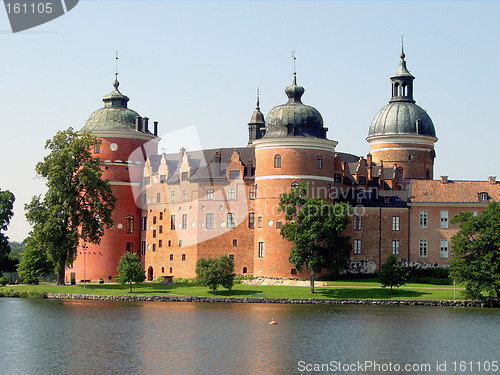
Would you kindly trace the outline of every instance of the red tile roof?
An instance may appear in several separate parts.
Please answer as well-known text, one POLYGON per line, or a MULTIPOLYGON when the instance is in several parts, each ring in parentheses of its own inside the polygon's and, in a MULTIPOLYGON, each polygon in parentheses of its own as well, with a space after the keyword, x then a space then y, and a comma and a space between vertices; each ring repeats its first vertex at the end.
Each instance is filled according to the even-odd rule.
POLYGON ((494 200, 500 203, 500 183, 491 184, 487 181, 462 181, 448 180, 448 183, 443 183, 439 180, 412 180, 410 189, 410 203, 429 203, 433 202, 440 203, 486 203, 479 200, 479 193, 484 192, 488 193, 489 201, 494 200))

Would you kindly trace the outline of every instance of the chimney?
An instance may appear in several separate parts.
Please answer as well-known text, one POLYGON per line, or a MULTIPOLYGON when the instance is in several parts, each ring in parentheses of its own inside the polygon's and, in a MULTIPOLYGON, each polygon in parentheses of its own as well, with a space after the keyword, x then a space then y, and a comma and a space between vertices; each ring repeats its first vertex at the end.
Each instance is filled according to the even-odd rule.
POLYGON ((366 158, 368 166, 371 166, 372 164, 372 156, 370 152, 368 155, 367 153, 367 160, 366 158))
POLYGON ((496 176, 489 176, 488 179, 489 184, 493 185, 496 184, 496 176))
POLYGON ((157 136, 158 134, 158 121, 154 121, 154 135, 157 136))
POLYGON ((448 182, 448 176, 441 176, 441 183, 443 184, 447 184, 448 182))
POLYGON ((148 126, 148 122, 149 118, 145 117, 143 119, 144 128, 144 132, 147 133, 149 131, 148 126))
POLYGON ((140 116, 136 116, 135 121, 136 130, 142 132, 142 118, 140 116))

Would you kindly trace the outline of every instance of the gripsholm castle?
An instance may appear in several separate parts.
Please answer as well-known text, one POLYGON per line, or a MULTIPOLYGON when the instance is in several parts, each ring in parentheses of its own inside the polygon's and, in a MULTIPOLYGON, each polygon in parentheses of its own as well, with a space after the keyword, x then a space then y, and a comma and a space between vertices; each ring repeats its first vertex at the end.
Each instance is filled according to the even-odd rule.
POLYGON ((500 185, 492 175, 483 181, 451 180, 446 175, 434 180, 433 168, 436 155, 434 147, 438 139, 432 119, 414 100, 414 77, 406 67, 405 54, 401 52, 398 68, 391 80, 391 99, 376 115, 368 129, 369 152, 366 157, 336 152, 337 142, 328 138, 321 114, 313 107, 302 103, 304 88, 298 85, 294 74, 292 84, 285 89, 287 102, 272 109, 265 118, 258 105, 248 124, 248 143, 246 147, 187 150, 183 148, 176 154, 158 153, 158 126, 128 107, 129 98, 120 92, 117 78, 113 84, 114 90, 103 98, 104 106, 91 114, 81 131, 89 131, 103 142, 92 151, 102 162, 103 177, 110 182, 117 201, 113 214, 114 226, 106 230, 100 245, 82 244, 75 262, 65 275, 69 280, 113 280, 120 257, 128 251, 139 255, 148 280, 164 277, 195 277, 195 264, 198 258, 226 255, 234 262, 235 274, 283 278, 308 277, 306 269, 301 275, 288 260, 291 244, 281 238, 280 229, 285 217, 277 211, 280 194, 302 181, 309 182, 311 194, 332 201, 340 198, 354 207, 347 233, 352 241, 350 268, 351 272, 376 272, 391 253, 405 263, 427 267, 444 266, 451 255, 450 238, 459 229, 449 221, 457 212, 469 210, 478 215, 492 199, 500 200, 500 185))

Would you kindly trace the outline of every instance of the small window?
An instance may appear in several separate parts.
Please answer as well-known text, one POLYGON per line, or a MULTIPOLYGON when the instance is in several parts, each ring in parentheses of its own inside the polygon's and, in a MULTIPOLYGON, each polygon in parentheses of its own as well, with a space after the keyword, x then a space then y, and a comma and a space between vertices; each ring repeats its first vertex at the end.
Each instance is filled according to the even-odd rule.
POLYGON ((181 180, 183 181, 187 181, 188 179, 188 172, 182 172, 181 175, 181 180))
POLYGON ((181 240, 179 240, 178 245, 180 247, 184 246, 183 245, 183 241, 181 240))
POLYGON ((159 248, 163 247, 162 246, 162 240, 159 240, 158 245, 159 248))
POLYGON ((364 176, 359 176, 358 179, 358 184, 361 185, 365 185, 366 183, 366 177, 364 176))
POLYGON ((440 213, 440 228, 443 229, 448 229, 448 211, 446 210, 441 210, 440 213))
POLYGON ((257 224, 258 228, 262 228, 262 218, 260 215, 258 218, 257 224))
POLYGON ((232 241, 233 245, 233 247, 236 247, 238 244, 238 240, 237 239, 233 239, 232 241))
POLYGON ((163 220, 163 212, 160 212, 159 215, 159 220, 163 220))
POLYGON ((297 270, 295 268, 291 268, 291 275, 297 275, 297 270))
POLYGON ((400 241, 398 240, 392 240, 392 254, 397 255, 401 254, 400 253, 400 241))
POLYGON ((95 144, 94 147, 94 154, 99 154, 100 152, 100 146, 99 144, 95 144))
POLYGON ((187 201, 187 190, 183 190, 182 193, 182 201, 187 201))
POLYGON ((171 247, 172 243, 171 240, 168 240, 168 247, 171 247))
POLYGON ((171 194, 171 202, 175 202, 176 200, 176 196, 175 191, 172 191, 171 194))
POLYGON ((425 239, 421 239, 419 243, 419 257, 423 258, 427 257, 428 252, 427 245, 427 240, 425 239))
POLYGON ((186 261, 186 254, 182 254, 182 258, 181 256, 182 261, 186 261))
POLYGON ((235 227, 235 214, 233 213, 227 213, 227 228, 230 229, 234 229, 235 227))
POLYGON ((276 229, 281 229, 282 225, 282 222, 276 222, 276 229))
POLYGON ((150 185, 150 177, 148 176, 144 178, 144 181, 145 185, 150 185))
POLYGON ((166 181, 166 175, 160 175, 160 183, 165 183, 166 181))
POLYGON ((274 168, 281 168, 281 157, 278 153, 276 156, 275 154, 274 161, 274 168))
POLYGON ((172 273, 173 268, 171 267, 169 267, 169 271, 171 275, 172 273))
POLYGON ((228 200, 236 200, 236 190, 233 188, 229 188, 228 191, 228 200))
POLYGON ((172 254, 170 254, 170 261, 173 261, 174 259, 174 255, 172 254))
POLYGON ((146 243, 147 242, 143 241, 141 243, 141 255, 145 255, 146 249, 146 243))
POLYGON ((334 182, 337 183, 341 183, 342 181, 342 175, 339 173, 334 173, 334 182))
POLYGON ((448 240, 440 240, 440 257, 443 258, 448 258, 448 240))
POLYGON ((297 188, 299 185, 299 183, 295 181, 291 183, 291 187, 293 188, 297 188))
POLYGON ((392 230, 395 231, 399 231, 400 229, 400 217, 398 216, 392 216, 392 230))
POLYGON ((127 233, 134 233, 134 217, 132 215, 128 215, 126 219, 127 227, 127 233))
POLYGON ((161 193, 157 193, 157 203, 160 203, 161 201, 161 193))
POLYGON ((322 169, 322 157, 319 155, 318 154, 316 161, 316 168, 318 169, 322 169))
POLYGON ((361 240, 357 239, 356 238, 353 242, 353 253, 357 255, 361 254, 361 240))
POLYGON ((171 230, 175 230, 176 226, 176 219, 175 215, 171 215, 171 230))
POLYGON ((402 180, 403 178, 403 168, 398 168, 397 171, 397 176, 398 180, 402 180))
POLYGON ((205 225, 206 229, 214 229, 214 213, 207 213, 206 216, 206 223, 205 225))
POLYGON ((427 224, 428 216, 427 210, 420 210, 419 215, 419 224, 420 228, 427 228, 427 224))
POLYGON ((162 267, 161 270, 162 273, 164 273, 164 267, 162 267))
POLYGON ((157 222, 157 218, 155 215, 153 218, 153 224, 156 224, 157 222))
POLYGON ((181 225, 182 229, 187 229, 187 214, 182 214, 182 220, 181 225))
POLYGON ((157 231, 155 230, 153 230, 153 238, 156 238, 157 236, 157 231))
POLYGON ((361 216, 359 216, 355 215, 353 218, 353 230, 357 231, 361 230, 362 226, 362 220, 361 216))
POLYGON ((247 273, 247 267, 243 267, 242 273, 245 274, 247 273))
POLYGON ((254 229, 255 227, 255 213, 249 213, 249 227, 250 229, 254 229))
POLYGON ((479 193, 479 200, 482 201, 487 201, 488 199, 488 193, 484 192, 480 192, 482 193, 479 193))
POLYGON ((259 242, 258 245, 258 256, 259 258, 263 258, 264 256, 264 242, 259 242))
POLYGON ((152 251, 155 252, 156 250, 156 244, 153 244, 152 247, 152 251))
POLYGON ((249 191, 249 199, 254 200, 256 198, 256 194, 254 193, 256 193, 255 188, 250 188, 249 191))
POLYGON ((229 178, 232 179, 239 179, 240 177, 240 170, 230 170, 229 174, 229 178))
POLYGON ((214 198, 214 189, 212 188, 208 188, 206 191, 207 194, 206 197, 207 200, 213 200, 214 198))
POLYGON ((163 226, 160 225, 158 228, 158 233, 161 234, 163 233, 163 226))
POLYGON ((228 257, 231 262, 234 262, 235 259, 234 254, 229 254, 228 257))

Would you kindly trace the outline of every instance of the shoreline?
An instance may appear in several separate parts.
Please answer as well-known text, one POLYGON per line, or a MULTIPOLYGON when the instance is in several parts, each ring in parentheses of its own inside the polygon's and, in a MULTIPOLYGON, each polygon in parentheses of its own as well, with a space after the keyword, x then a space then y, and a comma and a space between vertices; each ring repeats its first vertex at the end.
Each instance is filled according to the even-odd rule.
POLYGON ((373 299, 325 299, 313 298, 291 299, 284 298, 248 297, 214 297, 180 296, 153 296, 137 295, 139 296, 125 295, 120 296, 110 295, 78 294, 62 293, 46 293, 46 299, 53 299, 99 300, 103 301, 144 302, 197 302, 220 303, 261 303, 284 304, 321 304, 344 305, 357 305, 410 306, 437 306, 460 307, 469 307, 492 308, 499 307, 498 301, 450 300, 395 300, 373 299))

